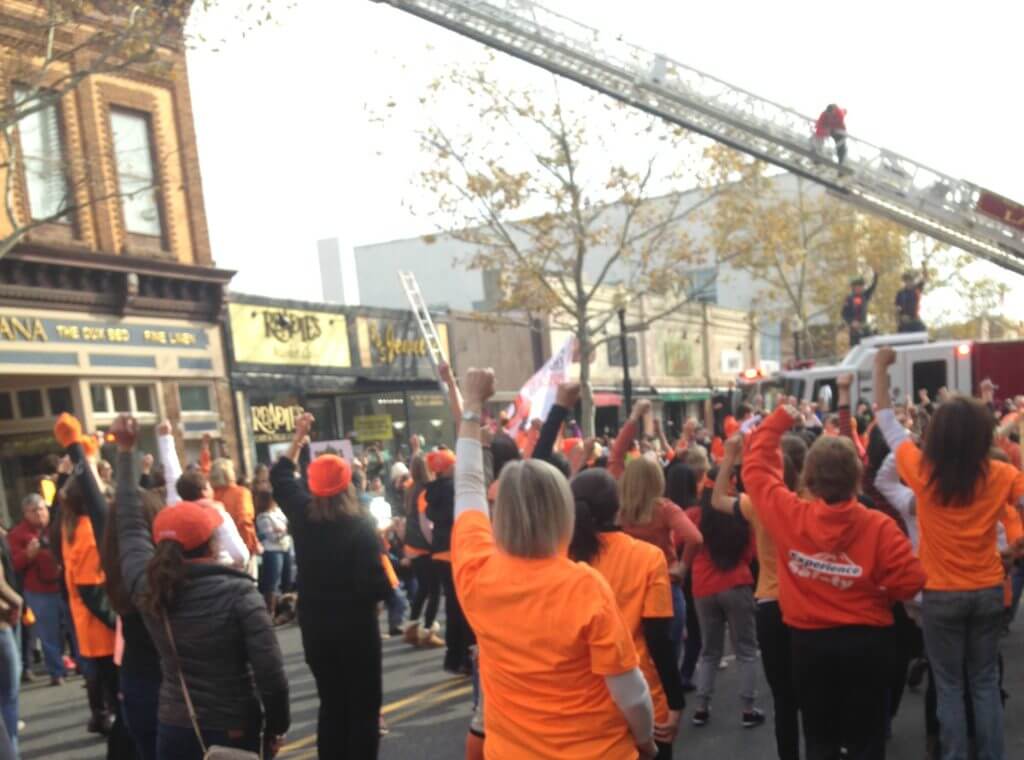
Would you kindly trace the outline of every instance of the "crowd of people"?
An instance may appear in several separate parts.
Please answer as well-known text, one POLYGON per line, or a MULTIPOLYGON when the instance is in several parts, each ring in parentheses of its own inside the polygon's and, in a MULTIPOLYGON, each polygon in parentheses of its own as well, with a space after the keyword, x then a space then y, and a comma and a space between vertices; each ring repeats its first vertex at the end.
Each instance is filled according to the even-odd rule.
POLYGON ((672 442, 641 399, 614 440, 583 439, 571 421, 581 386, 563 384, 547 417, 519 432, 484 414, 495 387, 492 371, 470 369, 461 388, 446 366, 441 370, 459 432, 456 446, 423 450, 415 437, 408 460, 387 464, 376 450, 350 461, 330 450, 313 457, 314 418, 302 415, 286 455, 242 480, 232 462, 203 450, 197 462, 181 466, 170 423, 159 426, 156 453, 139 451, 136 422, 122 415, 100 441, 66 413, 55 422, 54 435, 66 456, 48 461, 37 491, 24 498, 22 519, 0 543, 0 659, 8 676, 0 686, 0 757, 17 757, 19 680, 34 680, 35 641, 51 686, 60 688, 72 672, 83 675, 91 716, 86 730, 106 737, 108 758, 197 760, 218 746, 274 757, 290 726, 289 686, 274 627, 296 620, 319 699, 317 747, 322 758, 375 758, 382 733, 382 637, 401 638, 407 646, 439 650, 438 666, 475 684, 466 757, 671 758, 690 692, 690 721, 698 730, 713 722, 754 730, 772 716, 779 760, 881 759, 906 685, 927 679, 924 722, 932 759, 1004 759, 1000 642, 1024 587, 1024 485, 1019 444, 1024 398, 997 406, 992 383, 983 384, 981 399, 949 395, 894 410, 887 381, 893 350, 877 350, 873 402, 850 407, 851 376, 840 377, 834 415, 786 398, 772 411, 741 403, 709 430, 690 419, 672 442), (728 631, 739 681, 739 705, 713 703, 728 631), (755 691, 761 666, 770 690, 770 703, 755 691))

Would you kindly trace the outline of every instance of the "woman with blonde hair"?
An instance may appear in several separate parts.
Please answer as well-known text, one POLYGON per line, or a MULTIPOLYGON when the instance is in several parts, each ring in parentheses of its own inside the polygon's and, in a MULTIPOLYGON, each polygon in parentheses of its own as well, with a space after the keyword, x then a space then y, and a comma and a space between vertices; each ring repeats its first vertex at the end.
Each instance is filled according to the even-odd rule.
POLYGON ((457 445, 455 523, 451 544, 455 585, 480 647, 480 673, 486 700, 487 754, 500 757, 631 760, 656 757, 651 696, 640 669, 632 638, 619 613, 614 595, 603 577, 591 567, 571 561, 566 553, 574 526, 574 502, 566 479, 549 464, 536 460, 509 463, 502 469, 492 523, 488 513, 479 424, 485 401, 495 393, 493 371, 470 369, 464 391, 464 411, 457 445))
POLYGON ((213 461, 209 476, 210 483, 214 490, 214 499, 222 504, 235 523, 251 557, 251 568, 255 567, 255 557, 263 551, 255 530, 255 510, 251 491, 237 483, 234 465, 229 459, 220 458, 213 461))

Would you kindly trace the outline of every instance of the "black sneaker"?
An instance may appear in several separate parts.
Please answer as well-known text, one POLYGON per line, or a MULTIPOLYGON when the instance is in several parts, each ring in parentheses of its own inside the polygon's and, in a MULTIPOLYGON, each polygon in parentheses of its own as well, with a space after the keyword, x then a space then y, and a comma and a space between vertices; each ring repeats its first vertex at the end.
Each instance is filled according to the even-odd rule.
POLYGON ((745 728, 753 728, 762 725, 766 720, 766 715, 760 710, 755 708, 742 714, 742 726, 745 728))
POLYGON ((699 727, 704 726, 710 721, 710 713, 709 709, 699 709, 692 715, 692 722, 694 725, 699 727))

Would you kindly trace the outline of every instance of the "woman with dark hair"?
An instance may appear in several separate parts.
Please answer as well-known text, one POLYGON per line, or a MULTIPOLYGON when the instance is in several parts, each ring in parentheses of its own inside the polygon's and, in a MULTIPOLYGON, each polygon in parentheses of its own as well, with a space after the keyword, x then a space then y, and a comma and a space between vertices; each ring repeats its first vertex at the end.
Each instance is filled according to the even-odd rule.
POLYGON ((161 760, 201 760, 211 746, 223 746, 276 755, 290 722, 288 690, 281 653, 264 604, 250 576, 219 563, 215 535, 223 517, 217 510, 186 500, 157 513, 150 527, 139 491, 135 447, 138 423, 124 414, 110 428, 118 447, 116 532, 120 555, 121 585, 130 603, 140 611, 159 658, 161 669, 156 756, 161 760))
POLYGON ((287 516, 295 544, 301 596, 298 615, 306 661, 313 673, 320 701, 317 744, 320 758, 374 758, 379 746, 379 722, 382 697, 382 648, 376 606, 392 589, 381 560, 383 549, 375 524, 361 512, 353 485, 350 463, 332 453, 319 456, 308 465, 306 481, 297 476, 296 467, 301 451, 306 447, 314 418, 307 412, 298 421, 290 452, 272 467, 270 475, 275 499, 287 516))
MULTIPOLYGON (((1008 504, 1018 506, 1024 496, 1024 474, 1009 464, 989 459, 996 424, 990 409, 980 401, 956 396, 939 405, 919 449, 896 419, 891 406, 888 368, 897 359, 894 350, 882 347, 875 356, 874 384, 878 423, 894 453, 899 476, 914 493, 920 533, 919 555, 927 577, 922 600, 922 625, 928 659, 936 680, 941 746, 945 758, 966 758, 968 753, 967 723, 963 695, 970 692, 974 710, 977 752, 979 757, 1004 758, 1003 712, 998 675, 999 642, 1005 619, 1003 588, 1005 570, 996 546, 997 525, 1008 504)), ((1020 553, 1021 544, 1011 548, 1020 553)))
MULTIPOLYGON (((753 503, 747 494, 743 493, 740 472, 744 436, 736 435, 728 440, 711 498, 712 507, 717 511, 748 523, 753 530, 760 569, 754 594, 757 603, 756 626, 763 668, 772 694, 778 760, 799 760, 799 722, 797 697, 792 675, 790 631, 783 620, 779 601, 778 558, 776 546, 758 516, 753 503), (734 475, 738 493, 735 497, 730 493, 734 475)), ((784 479, 786 487, 793 491, 797 490, 808 448, 801 437, 790 434, 781 439, 784 479)))
POLYGON ((667 563, 662 552, 652 545, 629 537, 617 524, 619 497, 616 482, 606 470, 591 469, 578 474, 570 484, 575 501, 575 523, 569 553, 571 559, 591 565, 607 580, 612 589, 627 628, 631 631, 641 667, 651 692, 655 716, 655 737, 658 748, 657 760, 671 760, 672 746, 685 702, 671 638, 672 605, 667 563))
POLYGON ((702 634, 702 647, 696 674, 698 707, 693 716, 693 725, 704 726, 710 719, 710 703, 713 695, 715 679, 723 653, 725 626, 727 622, 740 673, 741 722, 744 728, 756 727, 764 722, 765 716, 755 705, 757 643, 753 589, 754 581, 750 566, 755 554, 753 535, 746 521, 714 510, 711 505, 711 494, 707 493, 701 506, 688 508, 687 514, 701 531, 705 542, 692 563, 693 594, 702 634))
POLYGON ((404 550, 405 556, 409 559, 416 582, 416 588, 411 601, 410 616, 404 634, 405 641, 414 646, 435 648, 444 647, 444 640, 438 635, 439 627, 435 622, 440 604, 441 586, 441 576, 436 570, 432 556, 432 525, 426 515, 427 504, 426 487, 433 477, 423 454, 416 451, 410 461, 410 475, 413 483, 405 492, 406 534, 404 550), (421 625, 421 614, 425 616, 421 625))

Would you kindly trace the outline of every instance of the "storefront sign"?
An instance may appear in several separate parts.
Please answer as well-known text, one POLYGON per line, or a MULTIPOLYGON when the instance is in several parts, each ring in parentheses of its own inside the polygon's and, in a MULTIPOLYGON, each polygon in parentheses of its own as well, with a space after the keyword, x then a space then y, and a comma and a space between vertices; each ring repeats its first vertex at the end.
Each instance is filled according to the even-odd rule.
POLYGON ((390 324, 385 327, 383 333, 378 325, 371 322, 369 326, 369 338, 379 361, 390 364, 400 357, 427 357, 427 351, 426 341, 422 337, 409 339, 398 339, 395 334, 394 325, 390 324))
POLYGON ((351 367, 346 316, 337 313, 273 308, 232 302, 229 306, 229 312, 235 360, 240 363, 317 366, 339 368, 351 367))
MULTIPOLYGON (((411 314, 405 319, 393 320, 358 317, 356 322, 360 363, 363 368, 372 369, 375 376, 433 378, 434 372, 429 357, 427 344, 411 314)), ((435 323, 443 355, 448 358, 448 341, 447 324, 435 323)))
POLYGON ((34 343, 112 345, 158 348, 207 348, 208 338, 205 329, 147 324, 131 324, 120 322, 109 322, 57 319, 26 314, 4 315, 0 316, 0 343, 34 343))
POLYGON ((355 433, 360 442, 375 441, 389 441, 394 437, 392 415, 382 415, 355 416, 353 420, 355 433))
POLYGON ((295 432, 296 422, 304 411, 302 407, 297 405, 290 405, 284 406, 270 403, 263 405, 255 405, 251 407, 251 413, 253 434, 256 442, 263 443, 290 439, 295 432))
POLYGON ((982 191, 977 204, 977 210, 987 215, 995 218, 1006 224, 1024 231, 1024 206, 988 191, 982 191))

